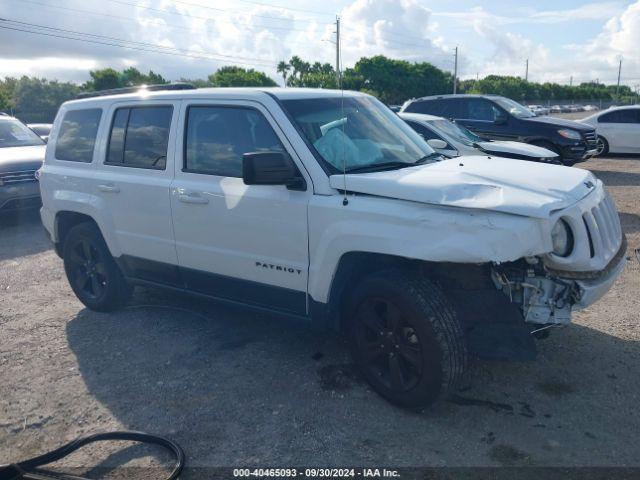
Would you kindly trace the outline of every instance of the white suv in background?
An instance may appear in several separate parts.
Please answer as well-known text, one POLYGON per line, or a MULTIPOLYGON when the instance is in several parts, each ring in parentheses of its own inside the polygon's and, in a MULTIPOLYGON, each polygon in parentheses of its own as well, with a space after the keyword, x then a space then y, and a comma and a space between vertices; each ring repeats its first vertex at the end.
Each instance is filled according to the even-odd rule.
POLYGON ((73 291, 88 308, 105 311, 124 305, 135 285, 158 286, 279 312, 325 328, 347 331, 355 360, 374 389, 394 403, 409 407, 423 407, 455 387, 467 364, 468 355, 502 355, 515 337, 518 353, 535 351, 531 332, 556 324, 569 324, 572 310, 590 305, 608 291, 625 265, 625 244, 616 210, 602 183, 585 170, 507 159, 466 156, 448 160, 433 151, 418 134, 375 98, 361 93, 289 88, 285 89, 212 89, 137 92, 67 102, 61 107, 54 124, 40 178, 43 201, 42 220, 61 257, 73 291))

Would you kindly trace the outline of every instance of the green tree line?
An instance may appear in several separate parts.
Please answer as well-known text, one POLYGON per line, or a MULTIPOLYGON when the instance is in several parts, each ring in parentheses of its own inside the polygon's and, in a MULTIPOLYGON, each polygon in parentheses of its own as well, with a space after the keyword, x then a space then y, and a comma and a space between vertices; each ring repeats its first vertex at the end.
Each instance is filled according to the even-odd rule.
MULTIPOLYGON (((352 68, 345 69, 339 79, 332 64, 306 61, 295 55, 289 61, 278 62, 277 71, 287 87, 338 88, 362 91, 374 95, 387 104, 400 104, 407 99, 420 96, 450 93, 453 87, 453 75, 427 62, 409 62, 379 55, 359 59, 352 68)), ((0 111, 10 111, 26 122, 51 122, 61 103, 76 97, 78 93, 147 84, 162 84, 168 81, 162 76, 152 71, 144 73, 132 67, 121 71, 109 68, 90 71, 88 81, 83 84, 78 84, 25 76, 18 78, 8 77, 0 81, 0 111)), ((616 97, 616 86, 597 83, 584 83, 574 86, 546 83, 529 82, 517 77, 491 75, 479 80, 463 80, 458 83, 458 92, 463 93, 490 93, 502 95, 524 102, 530 101, 547 102, 576 99, 630 102, 637 101, 637 97, 628 86, 621 86, 616 97)), ((189 82, 198 87, 224 87, 277 86, 276 82, 263 72, 234 66, 223 66, 205 78, 183 78, 179 80, 189 82)))

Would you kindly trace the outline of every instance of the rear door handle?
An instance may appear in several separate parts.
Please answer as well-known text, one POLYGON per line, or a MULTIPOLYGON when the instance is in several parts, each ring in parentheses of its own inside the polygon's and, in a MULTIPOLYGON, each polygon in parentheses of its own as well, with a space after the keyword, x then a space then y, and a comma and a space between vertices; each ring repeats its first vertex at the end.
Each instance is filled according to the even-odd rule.
POLYGON ((195 204, 208 204, 209 202, 208 198, 202 197, 199 193, 193 192, 188 193, 180 193, 178 197, 179 201, 184 203, 195 204))
POLYGON ((98 184, 98 189, 103 192, 112 193, 116 193, 120 192, 120 188, 117 186, 113 184, 98 184))

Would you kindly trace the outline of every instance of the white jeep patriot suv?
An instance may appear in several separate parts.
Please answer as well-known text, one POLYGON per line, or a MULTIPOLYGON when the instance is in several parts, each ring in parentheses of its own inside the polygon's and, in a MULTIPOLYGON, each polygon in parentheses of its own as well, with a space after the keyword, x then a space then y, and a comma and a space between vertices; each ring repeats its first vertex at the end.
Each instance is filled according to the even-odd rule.
POLYGON ((570 323, 571 311, 592 304, 610 288, 624 267, 626 246, 615 207, 603 184, 586 170, 482 156, 444 159, 394 113, 370 95, 353 92, 288 88, 284 89, 216 89, 141 91, 65 102, 55 120, 40 178, 43 207, 40 214, 65 268, 72 290, 90 310, 112 310, 126 303, 134 285, 160 286, 292 315, 313 324, 347 331, 356 362, 374 389, 390 401, 408 407, 423 407, 452 389, 463 374, 469 355, 505 356, 536 353, 532 334, 550 326, 570 323))

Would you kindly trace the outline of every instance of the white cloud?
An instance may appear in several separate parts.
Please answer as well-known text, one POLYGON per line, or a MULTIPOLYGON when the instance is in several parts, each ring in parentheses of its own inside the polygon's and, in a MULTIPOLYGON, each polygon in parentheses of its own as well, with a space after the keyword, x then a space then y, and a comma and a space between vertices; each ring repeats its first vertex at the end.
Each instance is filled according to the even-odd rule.
POLYGON ((489 23, 495 26, 502 26, 520 24, 553 24, 589 20, 606 20, 613 14, 621 13, 624 3, 620 1, 603 1, 585 4, 573 9, 540 11, 530 8, 514 8, 515 15, 502 15, 493 13, 486 10, 482 6, 474 7, 465 11, 435 12, 434 16, 445 17, 454 19, 462 25, 471 26, 478 20, 489 23))
POLYGON ((415 0, 356 0, 341 11, 343 30, 343 59, 346 64, 353 64, 359 57, 380 54, 415 61, 428 61, 447 69, 451 69, 452 52, 441 36, 433 37, 439 26, 431 20, 432 11, 415 0))
MULTIPOLYGON (((530 79, 536 81, 548 81, 567 83, 572 76, 575 83, 587 82, 597 79, 605 83, 615 83, 619 58, 623 57, 623 72, 621 81, 626 84, 633 85, 640 83, 640 0, 614 15, 609 12, 608 20, 600 32, 595 34, 592 40, 580 44, 572 43, 563 46, 567 54, 560 56, 556 54, 552 55, 548 47, 516 33, 511 32, 493 22, 491 18, 480 14, 473 23, 474 31, 492 46, 492 52, 483 58, 477 59, 470 69, 484 75, 493 73, 509 75, 524 76, 526 59, 529 59, 530 79)), ((592 17, 597 14, 588 6, 578 12, 574 10, 573 14, 583 18, 592 17)), ((548 21, 552 21, 551 12, 546 12, 544 16, 548 21)), ((559 12, 554 21, 558 21, 566 15, 559 12)))
MULTIPOLYGON (((155 52, 132 50, 4 30, 0 30, 0 70, 3 75, 35 75, 80 81, 88 79, 88 70, 103 67, 125 68, 132 65, 144 71, 152 69, 170 79, 204 77, 222 65, 236 62, 262 70, 279 82, 280 78, 275 69, 276 62, 298 55, 307 60, 335 63, 334 16, 299 11, 307 7, 311 10, 322 9, 309 0, 295 5, 296 10, 224 0, 206 2, 167 0, 68 0, 63 3, 48 3, 49 7, 36 7, 31 0, 0 3, 0 17, 178 49, 175 56, 155 52), (89 15, 76 10, 93 11, 89 15)), ((599 78, 608 82, 615 81, 617 57, 623 55, 623 81, 640 83, 640 0, 624 6, 618 0, 606 0, 585 4, 573 9, 544 11, 519 6, 500 16, 480 6, 466 11, 434 12, 425 6, 422 0, 343 0, 342 23, 343 64, 350 67, 359 57, 381 54, 413 61, 429 61, 446 70, 453 70, 453 46, 461 46, 460 70, 465 73, 524 75, 524 59, 529 58, 531 79, 567 82, 571 74, 578 82, 599 78), (561 22, 602 21, 603 25, 591 41, 561 45, 533 41, 518 30, 521 23, 554 24, 562 30, 561 22)), ((155 49, 149 45, 137 45, 142 49, 155 49)))

